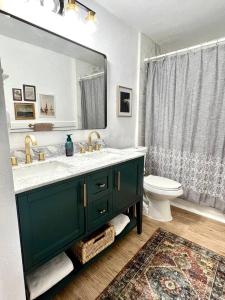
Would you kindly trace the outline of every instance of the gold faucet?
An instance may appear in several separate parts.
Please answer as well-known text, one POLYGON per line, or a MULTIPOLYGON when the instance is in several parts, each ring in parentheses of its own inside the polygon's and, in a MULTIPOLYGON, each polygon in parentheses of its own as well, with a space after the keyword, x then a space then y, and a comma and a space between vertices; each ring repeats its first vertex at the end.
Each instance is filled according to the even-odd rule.
MULTIPOLYGON (((100 134, 96 131, 91 131, 88 136, 88 151, 91 152, 93 151, 92 136, 94 134, 96 134, 97 138, 100 139, 100 134)), ((99 150, 100 148, 101 147, 97 147, 96 150, 99 150)))
POLYGON ((28 164, 32 163, 32 157, 30 151, 30 144, 31 142, 34 147, 35 145, 36 147, 37 143, 35 136, 31 135, 27 135, 25 138, 25 163, 28 164))

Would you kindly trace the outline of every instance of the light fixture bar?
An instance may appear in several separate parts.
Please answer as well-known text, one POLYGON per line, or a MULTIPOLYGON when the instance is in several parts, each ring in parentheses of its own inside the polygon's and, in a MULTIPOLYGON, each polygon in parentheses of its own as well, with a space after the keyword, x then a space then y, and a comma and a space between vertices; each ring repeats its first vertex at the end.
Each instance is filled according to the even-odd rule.
MULTIPOLYGON (((90 12, 94 15, 97 13, 85 5, 78 1, 74 1, 75 3, 76 4, 80 7, 88 12, 90 12)), ((64 10, 66 7, 65 3, 64 5, 64 0, 59 0, 60 4, 60 9, 58 13, 62 15, 64 10)))

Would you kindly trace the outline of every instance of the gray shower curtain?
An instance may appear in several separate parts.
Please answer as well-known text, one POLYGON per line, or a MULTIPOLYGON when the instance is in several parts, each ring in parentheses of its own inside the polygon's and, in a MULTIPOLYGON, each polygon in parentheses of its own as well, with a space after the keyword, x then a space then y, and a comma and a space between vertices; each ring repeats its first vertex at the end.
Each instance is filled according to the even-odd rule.
POLYGON ((104 93, 105 89, 104 80, 104 74, 91 78, 84 79, 80 80, 81 95, 82 125, 82 129, 100 129, 105 127, 105 97, 104 93))
POLYGON ((225 213, 225 45, 218 45, 209 48, 165 58, 158 61, 152 61, 147 65, 146 102, 146 115, 145 142, 148 149, 146 168, 149 173, 173 179, 181 182, 185 190, 184 198, 191 201, 220 209, 225 213))

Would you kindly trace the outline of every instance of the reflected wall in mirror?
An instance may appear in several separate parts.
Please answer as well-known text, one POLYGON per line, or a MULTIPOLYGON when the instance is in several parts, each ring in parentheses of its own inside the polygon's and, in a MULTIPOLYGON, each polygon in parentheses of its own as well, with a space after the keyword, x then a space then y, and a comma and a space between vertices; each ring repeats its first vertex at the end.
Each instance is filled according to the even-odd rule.
POLYGON ((0 57, 3 70, 4 90, 7 110, 10 116, 12 131, 24 131, 29 130, 29 124, 50 122, 54 124, 54 129, 62 130, 66 129, 102 129, 106 127, 107 123, 106 117, 107 103, 107 86, 106 82, 107 72, 107 63, 105 55, 75 43, 69 40, 54 34, 13 17, 9 18, 5 13, 0 12, 0 57), (28 119, 16 120, 15 115, 15 104, 17 98, 13 97, 12 90, 23 90, 22 97, 22 103, 27 103, 32 102, 35 107, 36 114, 33 123, 28 119), (31 88, 24 89, 26 86, 31 88))

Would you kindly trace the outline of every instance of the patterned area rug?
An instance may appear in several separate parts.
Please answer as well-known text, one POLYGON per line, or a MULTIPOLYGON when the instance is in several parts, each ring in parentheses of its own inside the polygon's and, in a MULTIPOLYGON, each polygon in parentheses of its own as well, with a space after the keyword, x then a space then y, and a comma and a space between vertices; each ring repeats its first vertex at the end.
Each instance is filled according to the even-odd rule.
POLYGON ((129 299, 142 300, 146 299, 151 300, 207 300, 211 299, 216 300, 220 300, 225 299, 225 258, 211 251, 169 232, 158 229, 150 239, 139 251, 135 256, 122 270, 106 289, 102 293, 98 298, 98 300, 106 299, 119 300, 129 299))

